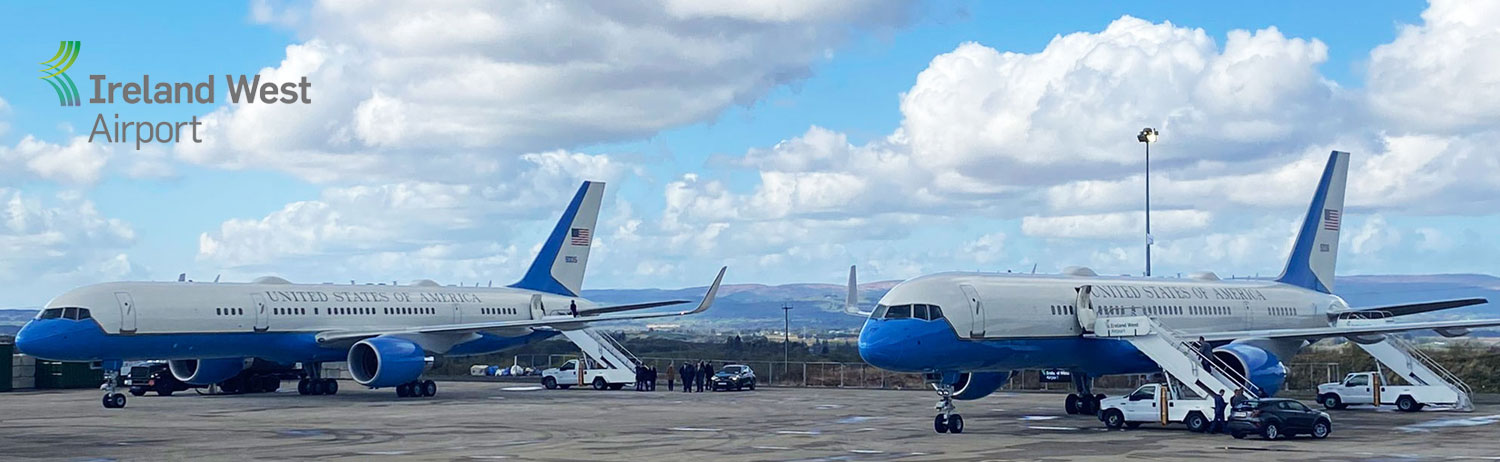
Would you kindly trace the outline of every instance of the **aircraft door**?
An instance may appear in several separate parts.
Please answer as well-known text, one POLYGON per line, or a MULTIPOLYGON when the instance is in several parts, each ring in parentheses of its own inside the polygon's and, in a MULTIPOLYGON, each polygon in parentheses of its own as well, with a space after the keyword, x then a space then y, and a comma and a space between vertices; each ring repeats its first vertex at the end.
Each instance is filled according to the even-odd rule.
POLYGON ((1075 302, 1076 307, 1075 312, 1076 318, 1080 326, 1085 333, 1090 333, 1094 331, 1095 323, 1097 319, 1097 314, 1091 302, 1091 285, 1084 285, 1077 288, 1077 294, 1075 302))
POLYGON ((137 332, 137 317, 136 308, 129 293, 125 292, 115 292, 121 315, 121 322, 119 332, 123 334, 131 334, 137 332))
POLYGON ((264 332, 268 330, 269 318, 269 309, 265 300, 260 293, 252 294, 252 299, 253 303, 251 308, 254 312, 255 317, 254 332, 264 332))
POLYGON ((986 319, 985 310, 976 289, 972 286, 967 284, 960 284, 960 288, 964 293, 968 301, 971 314, 970 338, 983 338, 985 334, 986 319))
POLYGON ((539 294, 534 294, 531 299, 530 306, 530 314, 532 320, 538 320, 545 316, 545 314, 542 302, 542 296, 539 294))

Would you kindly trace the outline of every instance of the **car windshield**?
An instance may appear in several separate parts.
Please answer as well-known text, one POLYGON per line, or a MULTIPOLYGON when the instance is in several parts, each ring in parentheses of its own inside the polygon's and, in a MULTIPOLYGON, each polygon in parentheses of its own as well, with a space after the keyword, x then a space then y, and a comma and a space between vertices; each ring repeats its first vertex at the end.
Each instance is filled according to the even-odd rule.
POLYGON ((722 372, 731 374, 735 374, 739 373, 743 371, 743 366, 726 366, 720 371, 722 372))

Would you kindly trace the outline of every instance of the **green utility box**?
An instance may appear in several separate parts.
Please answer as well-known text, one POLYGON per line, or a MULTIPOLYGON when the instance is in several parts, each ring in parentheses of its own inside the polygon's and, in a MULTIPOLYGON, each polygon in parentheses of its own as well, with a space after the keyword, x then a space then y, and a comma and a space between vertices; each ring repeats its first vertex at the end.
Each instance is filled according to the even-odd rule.
POLYGON ((14 353, 14 344, 0 343, 0 392, 7 392, 13 390, 13 377, 14 375, 12 358, 14 353))
POLYGON ((37 360, 36 369, 35 388, 42 389, 94 388, 103 383, 103 374, 101 370, 90 368, 90 363, 84 362, 66 362, 37 360))

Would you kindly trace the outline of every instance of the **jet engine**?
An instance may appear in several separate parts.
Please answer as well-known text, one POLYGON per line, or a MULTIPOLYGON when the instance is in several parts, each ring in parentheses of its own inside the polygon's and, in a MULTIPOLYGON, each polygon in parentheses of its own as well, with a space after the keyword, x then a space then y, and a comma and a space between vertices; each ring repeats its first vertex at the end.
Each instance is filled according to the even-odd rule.
POLYGON ((392 387, 417 380, 427 367, 426 355, 422 347, 409 340, 392 337, 376 337, 356 342, 348 353, 347 362, 351 376, 356 383, 373 388, 392 387))
POLYGON ((169 361, 169 368, 174 378, 185 383, 196 385, 208 385, 218 383, 234 377, 244 369, 245 361, 241 358, 228 358, 224 359, 201 359, 175 360, 169 361))
POLYGON ((1214 349, 1213 353, 1218 362, 1239 375, 1246 378, 1257 388, 1256 393, 1262 397, 1271 397, 1281 390, 1286 380, 1286 368, 1275 354, 1265 349, 1253 345, 1241 343, 1231 343, 1214 349))
POLYGON ((986 396, 997 390, 1005 384, 1009 376, 1008 372, 966 372, 957 374, 957 379, 951 382, 954 388, 953 398, 960 400, 975 400, 986 396))

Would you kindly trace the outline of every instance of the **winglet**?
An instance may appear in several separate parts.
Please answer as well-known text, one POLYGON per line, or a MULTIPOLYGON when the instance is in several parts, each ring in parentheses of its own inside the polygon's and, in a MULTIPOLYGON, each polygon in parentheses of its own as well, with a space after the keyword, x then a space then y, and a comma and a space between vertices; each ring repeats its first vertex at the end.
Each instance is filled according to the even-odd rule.
POLYGON ((851 265, 849 274, 846 301, 844 309, 845 313, 850 315, 864 317, 869 317, 871 312, 861 311, 858 306, 858 296, 857 285, 856 266, 851 265))
POLYGON ((709 288, 705 296, 700 303, 694 310, 679 313, 683 315, 700 313, 706 311, 713 303, 720 286, 728 266, 722 267, 715 280, 709 288))

